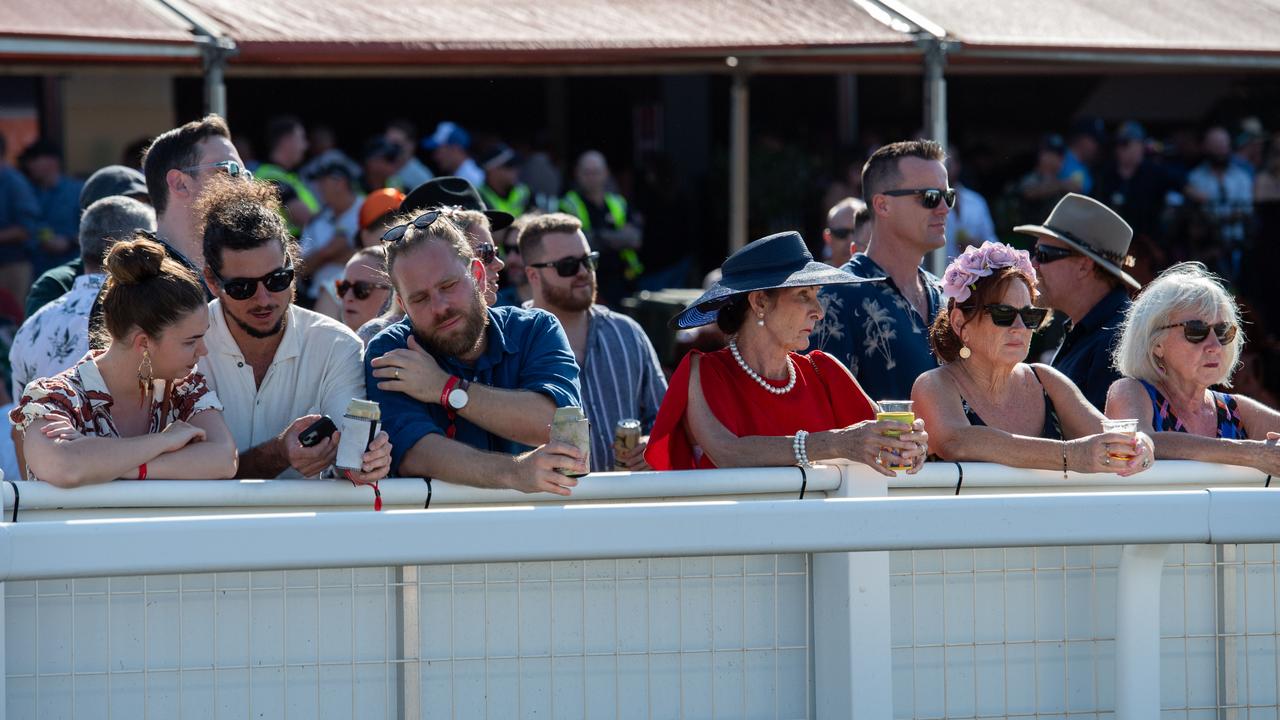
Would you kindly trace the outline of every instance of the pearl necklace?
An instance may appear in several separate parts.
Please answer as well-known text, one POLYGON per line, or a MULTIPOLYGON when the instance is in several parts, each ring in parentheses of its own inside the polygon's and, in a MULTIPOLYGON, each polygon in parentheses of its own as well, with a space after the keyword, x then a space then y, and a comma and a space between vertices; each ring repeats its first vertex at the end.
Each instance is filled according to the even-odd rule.
POLYGON ((789 355, 787 359, 787 364, 789 375, 789 381, 785 386, 779 387, 772 385, 749 366, 742 357, 737 346, 736 339, 729 339, 729 347, 736 362, 746 374, 767 391, 776 395, 786 394, 794 388, 797 378, 794 366, 789 355))

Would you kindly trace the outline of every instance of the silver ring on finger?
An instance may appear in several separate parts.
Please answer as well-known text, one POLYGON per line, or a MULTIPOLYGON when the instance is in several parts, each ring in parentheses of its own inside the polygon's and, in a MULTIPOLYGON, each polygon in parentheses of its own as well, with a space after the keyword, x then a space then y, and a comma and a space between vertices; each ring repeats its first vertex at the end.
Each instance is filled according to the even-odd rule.
POLYGON ((883 451, 882 450, 877 452, 875 459, 876 465, 883 465, 884 463, 882 455, 883 451))
POLYGON ((1102 460, 1102 464, 1106 465, 1110 465, 1111 463, 1111 459, 1109 455, 1104 455, 1103 459, 1102 460))
POLYGON ((401 379, 400 378, 400 371, 398 367, 394 372, 394 378, 397 380, 401 379))

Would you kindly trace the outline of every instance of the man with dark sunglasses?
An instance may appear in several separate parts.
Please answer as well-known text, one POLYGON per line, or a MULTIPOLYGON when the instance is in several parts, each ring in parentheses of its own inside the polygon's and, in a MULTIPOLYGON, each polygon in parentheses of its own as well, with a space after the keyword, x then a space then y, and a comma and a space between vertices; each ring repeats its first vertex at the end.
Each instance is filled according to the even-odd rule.
MULTIPOLYGON (((209 183, 197 207, 204 233, 205 283, 217 298, 210 305, 210 327, 206 337, 208 353, 198 365, 224 404, 224 414, 240 452, 237 478, 316 477, 331 467, 336 455, 339 432, 307 448, 298 436, 323 416, 340 421, 350 400, 366 398, 361 360, 362 343, 350 329, 330 318, 294 305, 297 246, 279 212, 279 202, 272 185, 226 181, 209 183)), ((385 476, 390 465, 390 448, 386 434, 381 432, 365 454, 362 471, 349 477, 356 482, 373 482, 385 476)))
POLYGON ((904 141, 883 146, 873 154, 863 169, 863 192, 873 216, 871 233, 865 252, 856 253, 841 269, 874 282, 825 286, 819 293, 826 312, 811 336, 810 349, 820 349, 836 357, 848 367, 873 399, 907 399, 917 376, 938 366, 928 341, 928 329, 942 302, 939 279, 921 268, 924 256, 944 246, 948 214, 955 201, 955 191, 949 186, 942 147, 934 141, 904 141))
POLYGON ((866 205, 861 199, 849 197, 838 202, 828 210, 826 226, 823 231, 823 240, 826 250, 824 262, 835 267, 840 267, 850 260, 851 256, 865 247, 865 230, 869 228, 869 222, 862 222, 863 232, 859 234, 858 213, 866 211, 866 205), (855 234, 864 235, 862 246, 857 244, 855 234))
POLYGON ((1037 238, 1031 254, 1036 271, 1040 305, 1060 311, 1069 318, 1064 339, 1052 361, 1052 366, 1068 376, 1096 408, 1104 410, 1108 389, 1121 375, 1113 366, 1112 357, 1130 301, 1129 289, 1137 290, 1141 285, 1122 268, 1133 266, 1133 259, 1128 253, 1133 234, 1129 225, 1106 205, 1086 196, 1070 193, 1060 200, 1043 224, 1017 226, 1014 230, 1037 238))
POLYGON ((557 471, 581 466, 585 458, 574 446, 550 441, 550 425, 556 408, 581 405, 578 369, 564 332, 556 318, 545 311, 511 307, 488 307, 484 300, 485 270, 465 237, 439 209, 419 213, 409 222, 392 227, 385 235, 388 271, 399 305, 408 316, 374 336, 366 351, 365 381, 371 398, 381 405, 383 422, 392 438, 396 471, 400 476, 429 477, 475 486, 568 495, 577 481, 557 471))
POLYGON ((579 367, 584 411, 591 424, 591 471, 607 471, 618 467, 634 471, 650 469, 643 457, 649 435, 668 385, 651 342, 637 322, 596 303, 597 285, 596 270, 599 254, 591 251, 579 220, 562 212, 535 217, 521 230, 519 245, 533 297, 528 306, 547 310, 556 316, 565 331, 579 367), (618 421, 629 419, 640 420, 642 437, 635 448, 614 448, 614 432, 618 421))

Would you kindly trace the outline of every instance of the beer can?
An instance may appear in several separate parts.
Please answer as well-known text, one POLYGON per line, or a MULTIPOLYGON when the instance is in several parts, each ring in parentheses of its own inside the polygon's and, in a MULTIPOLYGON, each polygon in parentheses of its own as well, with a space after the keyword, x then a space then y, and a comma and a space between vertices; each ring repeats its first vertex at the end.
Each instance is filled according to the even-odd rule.
POLYGON ((360 399, 351 399, 343 418, 342 429, 335 464, 336 468, 361 471, 363 463, 363 455, 377 435, 380 422, 380 408, 377 402, 360 399))
MULTIPOLYGON (((638 446, 641 435, 641 422, 636 419, 622 419, 617 422, 615 428, 615 437, 614 446, 615 450, 631 450, 638 446)), ((624 466, 615 461, 615 469, 626 470, 624 466)))

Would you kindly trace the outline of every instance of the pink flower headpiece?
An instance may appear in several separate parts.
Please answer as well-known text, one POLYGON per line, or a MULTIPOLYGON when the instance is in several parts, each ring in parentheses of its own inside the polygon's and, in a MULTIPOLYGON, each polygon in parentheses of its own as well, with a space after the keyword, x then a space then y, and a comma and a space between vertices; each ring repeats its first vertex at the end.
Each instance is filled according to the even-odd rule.
POLYGON ((1035 274, 1028 251, 1016 249, 1002 243, 987 241, 980 247, 969 247, 946 267, 942 282, 942 293, 945 298, 953 299, 958 305, 970 297, 974 284, 980 279, 991 275, 995 270, 1014 266, 1034 280, 1035 274))

